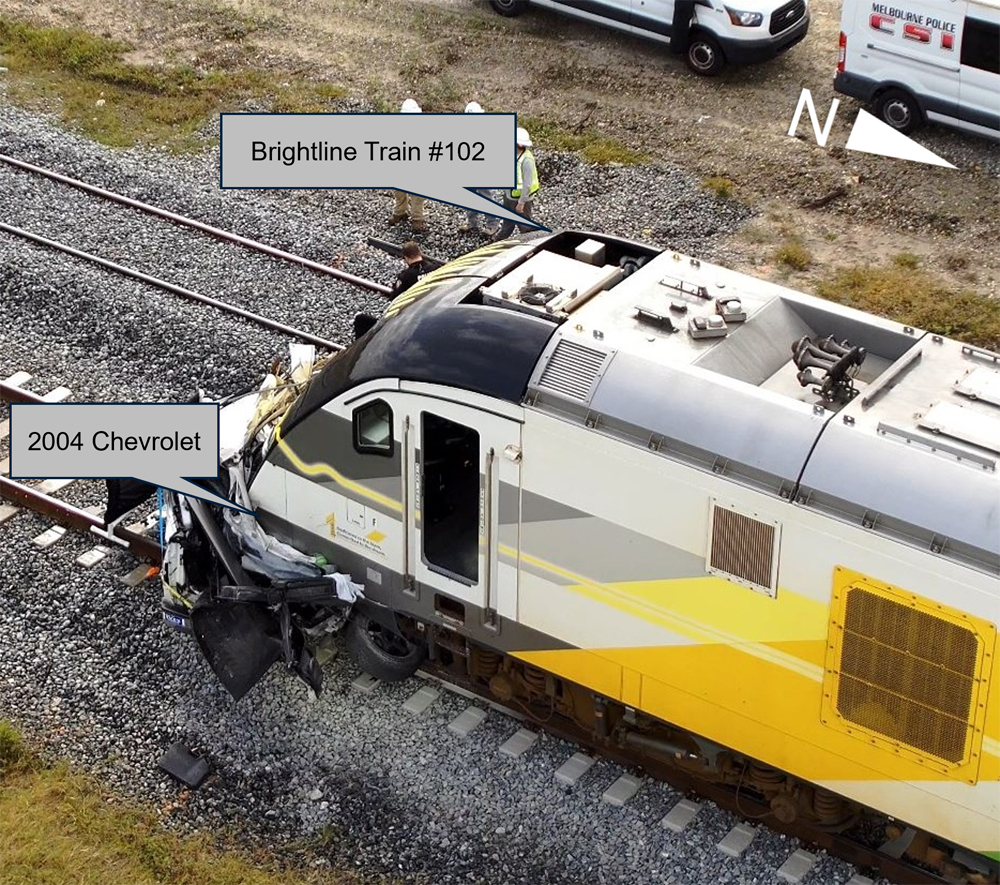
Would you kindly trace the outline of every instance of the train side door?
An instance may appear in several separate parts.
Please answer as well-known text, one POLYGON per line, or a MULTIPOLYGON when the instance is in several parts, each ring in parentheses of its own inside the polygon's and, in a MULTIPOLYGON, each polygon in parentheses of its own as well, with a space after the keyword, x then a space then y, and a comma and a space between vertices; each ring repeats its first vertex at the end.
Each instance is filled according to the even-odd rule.
MULTIPOLYGON (((409 541, 405 553, 412 592, 433 594, 434 612, 443 619, 472 628, 500 629, 498 615, 516 618, 517 568, 517 530, 519 521, 521 424, 515 420, 442 400, 424 399, 420 408, 408 409, 406 428, 407 492, 405 505, 409 541)), ((422 608, 430 602, 421 599, 422 608)))

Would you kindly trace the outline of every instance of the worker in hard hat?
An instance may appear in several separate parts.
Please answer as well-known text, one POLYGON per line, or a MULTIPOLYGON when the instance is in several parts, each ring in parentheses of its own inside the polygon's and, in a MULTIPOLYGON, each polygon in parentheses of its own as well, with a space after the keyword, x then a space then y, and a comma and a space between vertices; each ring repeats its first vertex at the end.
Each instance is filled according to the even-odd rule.
MULTIPOLYGON (((531 150, 532 142, 529 134, 524 128, 518 127, 516 131, 516 179, 514 188, 504 195, 504 207, 530 219, 532 215, 534 199, 540 187, 535 160, 531 150)), ((510 236, 515 228, 515 222, 504 219, 496 236, 496 240, 504 239, 510 236)), ((516 224, 518 231, 524 233, 535 229, 534 225, 516 224)))
MULTIPOLYGON (((497 233, 498 225, 495 218, 484 213, 468 209, 466 213, 466 217, 459 229, 462 233, 477 235, 484 233, 488 236, 493 236, 497 233)), ((485 113, 482 107, 477 101, 470 101, 465 108, 465 113, 485 113)), ((496 199, 493 189, 474 189, 475 193, 492 201, 496 199)))
MULTIPOLYGON (((416 232, 423 232, 427 230, 427 224, 425 218, 425 211, 426 199, 421 196, 404 191, 394 190, 395 202, 393 212, 388 221, 389 226, 395 226, 409 218, 412 230, 416 232)), ((402 104, 400 113, 422 113, 421 106, 412 98, 407 98, 402 104)))

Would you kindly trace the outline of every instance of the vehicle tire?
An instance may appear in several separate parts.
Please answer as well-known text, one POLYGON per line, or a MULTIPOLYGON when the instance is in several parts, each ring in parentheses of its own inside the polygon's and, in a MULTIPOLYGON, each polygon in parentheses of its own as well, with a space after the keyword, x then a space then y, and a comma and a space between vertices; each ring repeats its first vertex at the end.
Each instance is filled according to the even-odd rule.
POLYGON ((719 43, 710 35, 703 31, 697 31, 691 34, 690 41, 685 57, 688 65, 692 71, 702 76, 710 77, 719 74, 726 64, 725 56, 719 43))
POLYGON ((492 8, 502 16, 511 17, 517 16, 524 12, 528 4, 527 0, 490 0, 492 8))
POLYGON ((362 670, 385 682, 397 682, 407 679, 415 673, 426 657, 426 645, 415 644, 364 615, 356 612, 348 624, 346 644, 352 659, 362 670))
POLYGON ((888 89, 877 98, 875 106, 875 114, 880 120, 901 133, 910 133, 923 124, 923 117, 921 109, 915 98, 907 92, 901 89, 888 89))

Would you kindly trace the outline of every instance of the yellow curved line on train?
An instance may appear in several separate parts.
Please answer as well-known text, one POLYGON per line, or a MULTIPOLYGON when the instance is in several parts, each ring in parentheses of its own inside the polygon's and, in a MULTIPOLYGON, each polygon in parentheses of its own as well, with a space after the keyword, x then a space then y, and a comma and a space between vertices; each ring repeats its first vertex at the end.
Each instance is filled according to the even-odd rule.
POLYGON ((275 436, 276 444, 294 466, 302 473, 309 476, 327 476, 344 488, 371 500, 393 511, 402 512, 402 506, 401 502, 378 492, 360 483, 350 480, 337 471, 330 465, 323 462, 308 464, 301 459, 282 438, 280 426, 276 429, 275 436))

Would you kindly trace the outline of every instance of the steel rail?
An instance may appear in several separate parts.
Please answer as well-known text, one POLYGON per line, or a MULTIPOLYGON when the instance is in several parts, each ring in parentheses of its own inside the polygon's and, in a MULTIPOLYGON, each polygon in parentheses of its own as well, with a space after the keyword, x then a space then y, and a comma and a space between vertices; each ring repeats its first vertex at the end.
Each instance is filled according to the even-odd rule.
MULTIPOLYGON (((0 497, 22 505, 31 510, 53 518, 61 524, 86 532, 94 528, 104 528, 104 521, 94 514, 66 503, 6 477, 0 477, 0 497)), ((127 544, 130 551, 140 558, 152 562, 158 562, 160 558, 160 548, 158 542, 124 528, 117 528, 114 537, 127 544)), ((32 392, 0 381, 0 401, 11 403, 45 403, 44 398, 32 392)))
POLYGON ((302 340, 332 351, 344 350, 343 345, 269 319, 260 315, 236 306, 193 291, 126 266, 111 261, 17 227, 0 222, 0 230, 96 264, 120 274, 128 276, 193 301, 200 302, 248 320, 258 325, 302 340))
POLYGON ((364 289, 383 294, 390 294, 390 287, 311 260, 187 217, 99 187, 65 175, 26 162, 0 153, 0 162, 62 183, 114 202, 164 218, 182 226, 192 228, 222 240, 238 244, 247 248, 323 273, 364 289))
MULTIPOLYGON (((88 533, 92 528, 105 528, 104 522, 100 517, 5 477, 0 477, 0 497, 22 505, 31 510, 53 518, 59 523, 88 533)), ((114 532, 114 537, 128 545, 128 549, 139 558, 154 563, 160 560, 161 552, 158 542, 118 526, 114 532)))
MULTIPOLYGON (((367 237, 367 244, 372 247, 379 249, 394 257, 403 258, 403 250, 401 245, 393 243, 371 236, 367 237)), ((429 270, 433 270, 444 265, 446 261, 423 253, 423 260, 425 267, 429 270)))

